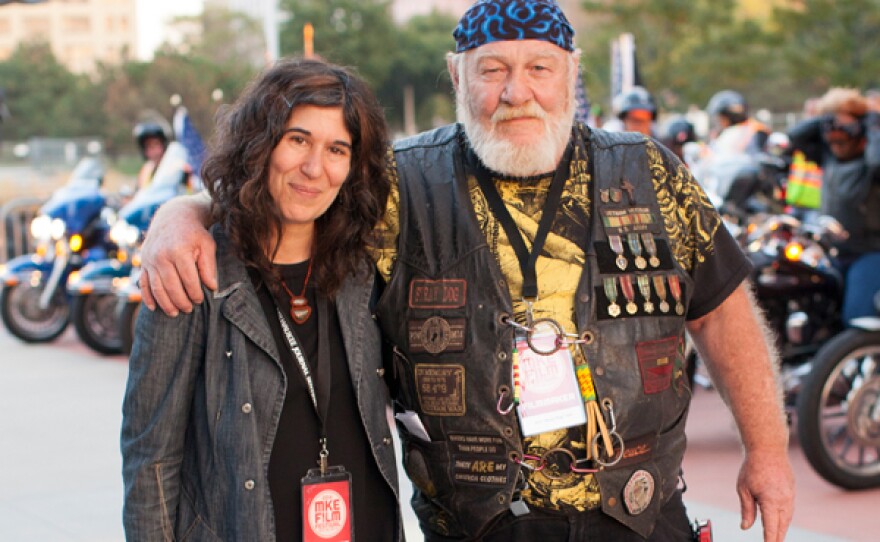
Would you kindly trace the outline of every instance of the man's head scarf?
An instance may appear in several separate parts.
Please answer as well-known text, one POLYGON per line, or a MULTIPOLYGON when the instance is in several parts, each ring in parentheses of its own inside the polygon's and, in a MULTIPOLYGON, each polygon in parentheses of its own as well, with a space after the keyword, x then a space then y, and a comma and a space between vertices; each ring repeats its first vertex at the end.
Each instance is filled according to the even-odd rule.
POLYGON ((526 40, 540 40, 552 43, 563 49, 570 51, 574 50, 574 30, 564 14, 554 0, 479 0, 464 13, 453 33, 456 43, 456 52, 463 52, 495 41, 526 40))

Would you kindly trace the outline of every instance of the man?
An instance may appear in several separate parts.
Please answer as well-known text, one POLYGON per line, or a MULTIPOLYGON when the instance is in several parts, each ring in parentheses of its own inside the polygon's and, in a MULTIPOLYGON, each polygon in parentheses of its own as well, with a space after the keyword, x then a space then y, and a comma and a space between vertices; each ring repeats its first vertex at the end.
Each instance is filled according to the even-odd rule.
MULTIPOLYGON (((691 540, 693 536, 678 488, 689 396, 681 351, 686 329, 696 341, 738 423, 746 455, 736 488, 742 501, 743 528, 750 527, 761 509, 765 541, 783 541, 793 511, 793 478, 787 458, 787 435, 772 361, 744 279, 750 267, 689 173, 672 155, 641 134, 611 134, 574 124, 574 92, 578 63, 571 26, 556 3, 545 0, 480 0, 465 13, 455 31, 456 51, 448 56, 460 122, 395 143, 389 172, 397 188, 390 198, 377 264, 389 283, 376 307, 377 320, 394 351, 393 384, 406 470, 415 487, 413 502, 426 540, 691 540)), ((201 300, 199 277, 214 288, 213 246, 196 222, 204 220, 205 208, 186 201, 162 210, 147 243, 145 300, 174 314, 201 300)))
POLYGON ((838 264, 846 276, 843 309, 843 321, 847 323, 854 318, 873 315, 875 311, 872 301, 875 292, 880 291, 880 274, 876 273, 880 265, 880 123, 878 117, 880 110, 880 98, 866 99, 858 90, 836 87, 829 90, 819 101, 817 106, 822 114, 796 125, 789 133, 792 151, 799 151, 822 168, 820 213, 836 218, 849 234, 849 238, 838 246, 838 264))
POLYGON ((136 125, 133 131, 133 135, 137 143, 142 156, 144 160, 144 163, 139 171, 137 178, 137 189, 147 186, 151 182, 153 175, 167 148, 168 144, 168 137, 164 128, 154 122, 141 122, 136 125))
POLYGON ((635 86, 630 89, 619 94, 613 99, 612 108, 617 116, 618 122, 613 124, 608 123, 602 128, 610 131, 627 131, 638 132, 648 136, 653 136, 653 129, 657 116, 657 109, 652 95, 644 88, 640 86, 635 86))

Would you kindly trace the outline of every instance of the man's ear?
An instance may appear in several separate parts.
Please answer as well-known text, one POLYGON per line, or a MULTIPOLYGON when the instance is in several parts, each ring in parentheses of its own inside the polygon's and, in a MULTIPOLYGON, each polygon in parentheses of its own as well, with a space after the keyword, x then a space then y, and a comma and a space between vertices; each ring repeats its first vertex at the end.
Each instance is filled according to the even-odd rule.
MULTIPOLYGON (((447 65, 447 69, 451 79, 453 87, 456 92, 458 91, 459 83, 459 75, 458 64, 453 53, 449 52, 446 56, 447 65)), ((459 58, 458 62, 462 61, 459 58)))

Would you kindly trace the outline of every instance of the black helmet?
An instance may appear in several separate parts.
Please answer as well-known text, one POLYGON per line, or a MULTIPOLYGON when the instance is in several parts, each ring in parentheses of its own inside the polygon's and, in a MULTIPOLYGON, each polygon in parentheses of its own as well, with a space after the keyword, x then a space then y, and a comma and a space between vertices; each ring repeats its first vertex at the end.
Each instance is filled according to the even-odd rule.
POLYGON ((748 106, 743 96, 738 92, 731 90, 722 90, 712 96, 706 108, 707 113, 711 116, 717 115, 724 116, 733 124, 738 124, 744 122, 748 117, 748 106))
POLYGON ((613 100, 612 106, 619 119, 623 119, 628 112, 632 110, 642 110, 649 111, 652 115, 652 119, 656 120, 657 111, 654 100, 650 93, 643 87, 639 86, 635 86, 617 95, 613 100))
POLYGON ((169 139, 167 134, 163 127, 154 122, 141 122, 136 125, 133 131, 133 136, 136 140, 142 154, 144 154, 145 148, 145 140, 152 137, 159 138, 163 143, 167 147, 169 139))
POLYGON ((679 116, 672 119, 666 124, 663 137, 666 142, 673 144, 683 145, 684 143, 696 141, 695 130, 693 124, 684 117, 679 116))

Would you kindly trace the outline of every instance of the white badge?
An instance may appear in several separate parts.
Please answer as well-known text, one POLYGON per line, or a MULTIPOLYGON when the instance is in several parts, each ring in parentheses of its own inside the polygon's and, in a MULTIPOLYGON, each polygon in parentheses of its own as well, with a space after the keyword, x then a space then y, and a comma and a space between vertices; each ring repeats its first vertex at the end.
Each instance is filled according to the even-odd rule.
MULTIPOLYGON (((548 355, 538 354, 530 348, 525 339, 516 342, 519 359, 520 389, 519 402, 517 409, 523 435, 529 436, 578 425, 584 425, 586 421, 585 409, 580 394, 574 370, 573 361, 568 348, 561 348, 548 355)), ((544 351, 550 351, 558 337, 555 333, 534 336, 530 339, 537 349, 544 351)))

